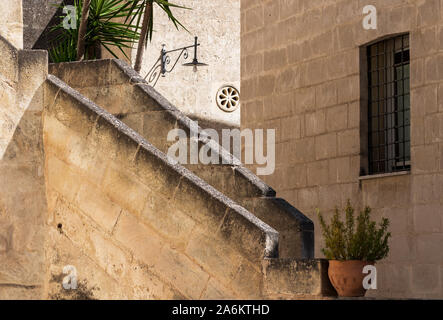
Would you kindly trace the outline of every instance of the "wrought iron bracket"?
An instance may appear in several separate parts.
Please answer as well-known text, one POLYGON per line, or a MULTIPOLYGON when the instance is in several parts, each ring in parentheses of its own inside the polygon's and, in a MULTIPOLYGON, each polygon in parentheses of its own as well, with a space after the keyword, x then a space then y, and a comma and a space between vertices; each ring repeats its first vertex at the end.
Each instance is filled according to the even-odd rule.
POLYGON ((191 65, 195 67, 206 65, 198 62, 197 57, 197 47, 201 45, 198 42, 198 37, 195 37, 195 41, 194 45, 184 47, 172 50, 166 51, 164 43, 162 47, 159 57, 144 78, 148 84, 154 87, 157 83, 160 77, 160 76, 165 77, 167 73, 171 73, 175 68, 182 57, 186 61, 189 57, 189 53, 187 49, 194 48, 194 58, 192 62, 184 65, 191 65), (171 67, 169 67, 171 64, 171 53, 175 53, 178 52, 178 55, 171 67))

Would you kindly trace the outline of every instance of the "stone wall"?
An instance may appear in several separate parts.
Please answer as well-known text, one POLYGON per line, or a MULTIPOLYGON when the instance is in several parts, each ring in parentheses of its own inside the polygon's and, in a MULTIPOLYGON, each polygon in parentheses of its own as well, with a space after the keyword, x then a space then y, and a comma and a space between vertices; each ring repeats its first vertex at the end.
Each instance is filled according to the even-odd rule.
MULTIPOLYGON (((183 63, 192 61, 193 55, 193 50, 189 50, 189 57, 187 61, 180 60, 173 72, 158 80, 156 88, 184 113, 190 116, 222 122, 236 126, 240 125, 240 108, 231 113, 227 113, 218 108, 215 100, 217 91, 221 86, 229 84, 240 90, 240 0, 217 0, 198 2, 190 0, 175 0, 173 3, 191 8, 191 10, 173 9, 174 13, 183 24, 189 32, 182 29, 176 30, 165 14, 155 7, 155 22, 152 42, 148 44, 144 57, 141 73, 144 77, 159 56, 162 44, 166 44, 166 51, 194 44, 194 36, 198 36, 200 44, 198 58, 200 62, 208 63, 208 67, 199 67, 198 72, 194 73, 191 67, 183 67, 183 63)), ((178 55, 171 54, 172 64, 178 55)), ((131 60, 135 61, 135 49, 131 60)))
MULTIPOLYGON (((193 10, 172 9, 188 30, 177 30, 164 13, 156 5, 155 12, 155 22, 153 39, 145 51, 141 74, 145 76, 159 56, 163 43, 167 50, 174 49, 194 44, 194 35, 198 35, 201 45, 199 49, 199 60, 210 65, 206 67, 200 67, 196 74, 191 67, 182 67, 183 63, 192 61, 193 55, 193 50, 189 50, 189 57, 186 61, 180 60, 173 72, 167 75, 167 78, 161 78, 156 86, 159 91, 170 99, 173 104, 180 106, 182 111, 194 118, 215 121, 227 126, 240 126, 240 108, 230 114, 218 108, 216 101, 216 94, 219 88, 225 85, 232 85, 240 90, 240 0, 231 0, 227 1, 217 0, 209 1, 196 5, 195 1, 185 0, 177 0, 176 4, 187 6, 193 10)), ((24 42, 25 48, 36 48, 47 49, 54 35, 49 36, 49 29, 45 29, 53 16, 61 0, 23 0, 24 42)), ((136 47, 134 50, 128 49, 123 50, 135 62, 136 47)), ((111 54, 102 48, 102 58, 112 58, 111 54)), ((120 59, 128 60, 118 50, 114 50, 120 59)), ((173 64, 177 55, 171 54, 173 64)), ((65 0, 66 5, 72 2, 65 0)))
POLYGON ((0 99, 1 103, 0 112, 0 270, 0 299, 35 299, 41 297, 44 290, 45 260, 44 253, 46 202, 44 173, 44 161, 42 137, 42 125, 41 116, 43 108, 43 92, 42 85, 47 75, 47 56, 45 52, 18 50, 0 35, 0 99))
MULTIPOLYGON (((441 222, 443 215, 443 126, 442 91, 443 87, 442 58, 443 2, 437 0, 397 1, 372 1, 378 10, 378 29, 366 31, 362 26, 364 1, 345 0, 312 1, 280 0, 242 0, 241 16, 242 108, 242 128, 277 128, 277 140, 276 155, 277 167, 273 176, 266 177, 265 181, 275 186, 277 191, 318 224, 314 209, 318 208, 329 216, 336 205, 342 207, 349 197, 357 208, 366 205, 372 206, 375 219, 384 216, 390 218, 393 237, 390 243, 391 251, 389 257, 378 264, 379 290, 368 292, 370 296, 386 297, 443 298, 443 227, 441 222), (411 134, 412 172, 404 175, 390 175, 369 179, 361 179, 359 175, 364 156, 360 135, 367 117, 360 107, 360 47, 384 36, 410 32, 411 54, 411 134)), ((316 256, 321 256, 322 239, 318 227, 316 233, 316 256)))
POLYGON ((19 49, 23 49, 23 28, 22 5, 21 0, 4 0, 1 2, 0 13, 0 35, 6 39, 14 46, 19 49))
MULTIPOLYGON (((16 116, 19 121, 2 127, 1 138, 8 143, 0 164, 2 178, 0 184, 0 299, 71 299, 138 298, 142 299, 287 298, 328 295, 334 293, 325 275, 327 263, 322 260, 297 260, 296 257, 310 257, 312 250, 312 222, 282 200, 274 198, 273 190, 240 166, 228 169, 231 187, 238 188, 245 195, 270 196, 256 199, 251 205, 256 216, 183 167, 173 162, 136 132, 52 75, 47 77, 47 54, 39 51, 18 51, 1 37, 3 59, 1 66, 2 86, 11 86, 9 99, 0 121, 16 116), (75 291, 62 288, 66 266, 76 267, 79 287, 75 291), (282 231, 282 238, 293 247, 279 248, 279 234, 260 218, 292 229, 282 231), (295 280, 294 285, 279 286, 289 279, 295 280), (278 259, 279 253, 291 258, 278 259)), ((129 89, 140 94, 120 99, 120 105, 113 104, 115 111, 124 110, 126 99, 139 108, 156 108, 183 125, 189 125, 189 120, 149 86, 131 81, 127 76, 137 76, 130 67, 114 68, 122 62, 108 60, 78 64, 91 69, 86 73, 80 72, 81 77, 66 78, 90 83, 89 93, 99 93, 108 82, 110 92, 129 89), (107 72, 93 72, 107 65, 107 72)), ((101 93, 93 98, 106 103, 101 93)))

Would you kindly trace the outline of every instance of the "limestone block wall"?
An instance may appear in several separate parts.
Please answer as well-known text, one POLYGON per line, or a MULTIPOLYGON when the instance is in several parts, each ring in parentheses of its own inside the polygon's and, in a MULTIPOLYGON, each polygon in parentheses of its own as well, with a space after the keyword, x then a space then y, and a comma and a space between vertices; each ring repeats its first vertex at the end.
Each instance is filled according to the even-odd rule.
MULTIPOLYGON (((218 0, 206 1, 176 0, 172 3, 191 8, 191 10, 173 9, 179 21, 183 23, 189 32, 182 30, 177 31, 166 15, 156 8, 153 41, 149 43, 144 58, 141 73, 144 77, 159 56, 162 44, 166 44, 166 51, 194 44, 194 36, 198 36, 201 44, 199 48, 199 60, 210 65, 206 67, 200 67, 195 74, 191 67, 182 67, 183 63, 192 61, 193 51, 189 50, 189 57, 187 61, 180 60, 174 71, 158 81, 156 89, 187 115, 208 119, 236 126, 240 125, 240 108, 231 113, 227 113, 218 108, 215 100, 217 91, 221 86, 229 84, 240 90, 240 0, 218 0)), ((172 65, 177 55, 171 54, 172 65)), ((135 49, 131 60, 135 61, 135 49)))
MULTIPOLYGON (((443 51, 443 3, 438 0, 359 1, 349 0, 307 1, 241 0, 241 10, 242 128, 277 128, 276 170, 273 176, 265 177, 265 181, 275 187, 277 191, 318 224, 314 209, 318 208, 328 216, 336 206, 343 206, 349 197, 355 206, 371 205, 376 219, 382 216, 390 218, 392 231, 391 252, 387 259, 378 264, 378 290, 369 292, 368 295, 382 297, 443 297, 443 228, 441 223, 443 215, 443 133, 442 129, 443 51), (361 115, 360 60, 360 47, 380 38, 406 32, 410 33, 411 55, 411 136, 412 169, 409 175, 387 176, 365 180, 359 179, 360 168, 365 158, 360 132, 366 121, 366 114, 361 115), (378 30, 364 30, 362 8, 369 3, 375 5, 378 11, 378 30)), ((321 257, 321 243, 320 229, 316 228, 316 256, 321 257)))
POLYGON ((278 233, 179 165, 171 165, 166 157, 131 129, 53 76, 49 76, 45 95, 49 97, 44 116, 45 173, 48 199, 48 239, 46 249, 48 259, 47 298, 76 298, 84 296, 90 298, 155 298, 162 299, 193 298, 263 298, 262 259, 275 256, 278 243, 278 233), (66 292, 61 286, 64 265, 76 266, 81 291, 66 292))
POLYGON ((0 35, 6 39, 18 49, 23 49, 23 21, 22 0, 3 0, 0 5, 0 35))
POLYGON ((0 105, 0 290, 0 299, 37 299, 42 297, 44 289, 45 267, 45 260, 44 251, 46 204, 44 173, 44 164, 41 117, 43 106, 43 92, 42 85, 47 75, 47 57, 46 52, 18 50, 0 35, 0 105))

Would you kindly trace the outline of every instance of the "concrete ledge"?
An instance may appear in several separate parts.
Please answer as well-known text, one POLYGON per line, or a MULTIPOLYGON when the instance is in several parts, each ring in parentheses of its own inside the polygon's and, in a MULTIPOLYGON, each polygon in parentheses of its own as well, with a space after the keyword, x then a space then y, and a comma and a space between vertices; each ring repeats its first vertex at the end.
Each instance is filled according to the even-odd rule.
POLYGON ((263 266, 265 293, 271 297, 279 296, 296 297, 297 295, 318 296, 336 296, 336 293, 329 280, 328 273, 328 261, 323 259, 302 260, 292 259, 264 259, 263 266))
POLYGON ((17 52, 21 49, 16 48, 11 42, 0 34, 0 43, 5 44, 9 49, 9 50, 17 52))
POLYGON ((310 259, 314 257, 314 226, 313 222, 283 199, 271 197, 259 197, 255 198, 246 198, 238 200, 243 206, 256 215, 259 219, 272 226, 280 233, 279 245, 279 258, 287 258, 310 259))
POLYGON ((412 171, 406 170, 405 171, 401 171, 389 173, 385 173, 372 175, 361 176, 359 177, 359 181, 363 181, 367 180, 376 179, 386 178, 399 176, 410 175, 412 171))

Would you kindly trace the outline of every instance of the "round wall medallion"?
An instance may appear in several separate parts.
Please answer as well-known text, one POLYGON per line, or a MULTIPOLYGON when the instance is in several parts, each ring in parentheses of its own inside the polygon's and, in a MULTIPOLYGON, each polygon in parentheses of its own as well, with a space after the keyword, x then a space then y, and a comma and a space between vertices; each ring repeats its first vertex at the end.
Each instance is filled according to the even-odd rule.
POLYGON ((224 86, 222 87, 218 90, 216 99, 218 107, 222 110, 226 112, 232 112, 236 110, 237 110, 240 105, 240 96, 239 92, 235 87, 231 86, 227 85, 229 86, 224 86))

